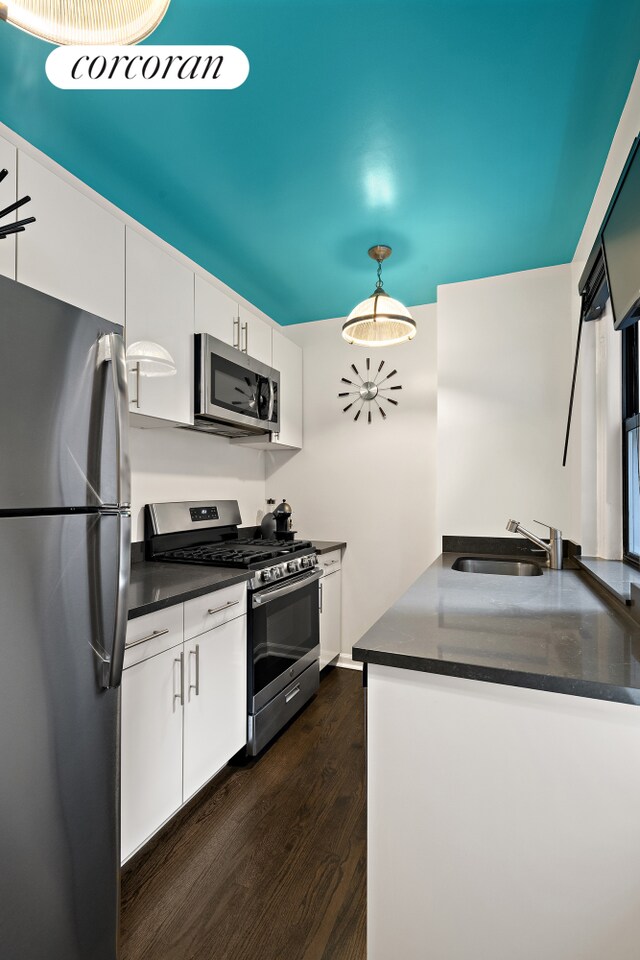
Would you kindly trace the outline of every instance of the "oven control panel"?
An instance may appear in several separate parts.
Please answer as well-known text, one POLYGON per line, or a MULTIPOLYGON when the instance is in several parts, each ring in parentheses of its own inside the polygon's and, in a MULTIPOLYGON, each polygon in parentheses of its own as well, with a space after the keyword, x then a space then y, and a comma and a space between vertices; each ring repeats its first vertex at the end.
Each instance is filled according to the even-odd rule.
POLYGON ((312 570, 317 567, 316 555, 314 554, 280 563, 266 568, 256 573, 249 585, 250 588, 254 590, 283 579, 291 577, 297 574, 312 570))

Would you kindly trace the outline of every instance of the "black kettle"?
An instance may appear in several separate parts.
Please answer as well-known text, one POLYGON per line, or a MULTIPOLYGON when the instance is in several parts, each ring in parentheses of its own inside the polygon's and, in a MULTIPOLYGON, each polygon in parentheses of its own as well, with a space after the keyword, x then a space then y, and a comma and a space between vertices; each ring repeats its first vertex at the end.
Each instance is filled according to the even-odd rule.
POLYGON ((284 498, 281 503, 273 511, 276 523, 276 534, 285 534, 291 529, 292 523, 291 519, 292 513, 292 508, 284 498))

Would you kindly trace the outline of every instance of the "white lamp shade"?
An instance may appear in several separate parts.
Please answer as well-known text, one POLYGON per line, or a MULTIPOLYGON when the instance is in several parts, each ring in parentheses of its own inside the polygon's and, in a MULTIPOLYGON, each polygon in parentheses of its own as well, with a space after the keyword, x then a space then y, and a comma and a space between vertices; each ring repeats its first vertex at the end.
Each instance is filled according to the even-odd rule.
POLYGON ((356 305, 349 315, 342 329, 342 337, 350 343, 370 347, 381 347, 395 345, 413 339, 416 334, 416 325, 408 309, 400 302, 388 296, 384 290, 377 289, 370 297, 356 305))
POLYGON ((4 0, 0 5, 0 18, 29 33, 59 45, 134 44, 146 37, 156 28, 166 13, 170 0, 4 0))
POLYGON ((139 366, 140 375, 146 377, 160 377, 176 375, 177 370, 176 365, 170 353, 158 343, 146 340, 133 342, 127 349, 127 362, 133 370, 139 366))

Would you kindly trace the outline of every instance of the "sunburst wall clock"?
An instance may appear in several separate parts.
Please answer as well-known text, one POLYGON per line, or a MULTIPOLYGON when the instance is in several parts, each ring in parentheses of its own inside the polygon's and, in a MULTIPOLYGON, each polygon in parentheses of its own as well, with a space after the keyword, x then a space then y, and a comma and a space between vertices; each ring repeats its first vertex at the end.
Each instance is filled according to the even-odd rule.
MULTIPOLYGON (((29 217, 21 220, 0 224, 0 240, 17 233, 24 232, 25 227, 35 221, 36 217, 29 217)), ((31 197, 25 196, 0 211, 0 219, 2 219, 15 211, 30 201, 31 197)), ((0 183, 8 176, 8 169, 0 169, 0 183)))
POLYGON ((350 367, 358 379, 359 383, 345 377, 340 378, 342 383, 349 385, 353 389, 346 391, 342 391, 338 394, 339 398, 352 398, 343 409, 345 413, 355 408, 354 421, 358 420, 362 412, 366 409, 368 425, 372 423, 372 409, 377 408, 383 420, 387 420, 387 414, 381 401, 398 407, 399 401, 387 395, 391 391, 398 391, 402 389, 401 385, 387 383, 398 374, 395 368, 388 373, 384 372, 385 360, 380 362, 375 373, 371 371, 370 358, 365 358, 365 377, 361 375, 354 363, 350 367))

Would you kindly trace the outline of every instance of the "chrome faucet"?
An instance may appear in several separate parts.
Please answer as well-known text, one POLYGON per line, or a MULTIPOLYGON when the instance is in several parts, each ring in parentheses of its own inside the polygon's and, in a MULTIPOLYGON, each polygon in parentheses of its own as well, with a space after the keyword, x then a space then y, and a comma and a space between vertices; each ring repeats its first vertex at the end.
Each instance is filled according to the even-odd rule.
POLYGON ((547 564, 552 569, 561 570, 563 563, 563 548, 562 533, 559 529, 537 521, 532 521, 549 528, 549 542, 548 544, 520 525, 519 521, 509 520, 507 524, 506 529, 510 532, 519 534, 528 539, 547 553, 547 564))

